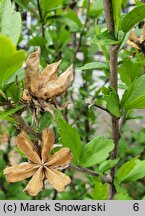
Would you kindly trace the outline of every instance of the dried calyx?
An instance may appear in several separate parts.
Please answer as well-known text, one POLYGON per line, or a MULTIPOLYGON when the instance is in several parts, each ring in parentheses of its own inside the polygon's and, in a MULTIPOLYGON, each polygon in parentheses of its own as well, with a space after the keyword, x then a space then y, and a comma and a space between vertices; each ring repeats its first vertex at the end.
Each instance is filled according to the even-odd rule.
POLYGON ((140 37, 137 36, 134 30, 131 31, 129 38, 127 42, 128 45, 139 50, 145 54, 145 24, 144 24, 142 32, 140 37))
POLYGON ((52 155, 50 154, 53 147, 54 142, 55 138, 53 131, 49 129, 44 129, 42 133, 42 148, 40 153, 39 154, 38 150, 33 144, 25 132, 21 132, 20 135, 17 136, 16 141, 17 145, 22 152, 28 157, 29 161, 29 162, 24 163, 6 168, 4 171, 4 173, 8 182, 16 182, 24 180, 32 176, 31 180, 28 183, 25 189, 24 189, 28 194, 32 196, 36 196, 44 187, 44 182, 46 178, 50 184, 59 192, 63 191, 64 190, 66 185, 70 184, 71 180, 68 176, 61 172, 59 171, 64 169, 69 166, 69 164, 72 158, 72 156, 69 148, 62 148, 56 152, 52 155))

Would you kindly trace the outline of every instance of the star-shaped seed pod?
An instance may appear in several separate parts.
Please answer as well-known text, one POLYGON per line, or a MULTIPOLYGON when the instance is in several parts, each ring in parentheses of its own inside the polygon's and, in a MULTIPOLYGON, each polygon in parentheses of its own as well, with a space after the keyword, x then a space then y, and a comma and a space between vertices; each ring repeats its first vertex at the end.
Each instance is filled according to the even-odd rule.
POLYGON ((40 51, 41 50, 36 50, 38 51, 31 53, 26 61, 26 72, 25 83, 26 87, 31 95, 37 98, 43 99, 44 100, 53 98, 60 95, 65 92, 72 83, 73 79, 73 65, 72 65, 64 72, 58 77, 58 73, 59 67, 61 60, 57 62, 50 64, 48 64, 46 68, 40 73, 39 72, 40 51))
POLYGON ((131 31, 129 38, 127 42, 128 45, 139 50, 145 54, 145 24, 144 24, 141 35, 140 37, 137 36, 134 30, 131 31))
POLYGON ((16 139, 16 143, 19 149, 28 157, 29 161, 29 162, 22 163, 18 165, 12 166, 5 169, 4 168, 4 173, 6 176, 6 180, 9 182, 16 182, 24 180, 30 177, 32 177, 31 179, 24 190, 25 191, 31 196, 35 196, 43 189, 44 185, 44 181, 47 179, 50 184, 59 192, 63 191, 65 188, 65 186, 71 183, 71 178, 66 175, 59 170, 61 170, 65 169, 69 164, 72 158, 72 156, 69 148, 66 147, 59 150, 52 155, 50 154, 53 147, 54 142, 55 138, 53 131, 49 129, 44 129, 42 133, 42 147, 40 155, 40 157, 37 149, 33 144, 25 132, 21 132, 17 137, 16 139))

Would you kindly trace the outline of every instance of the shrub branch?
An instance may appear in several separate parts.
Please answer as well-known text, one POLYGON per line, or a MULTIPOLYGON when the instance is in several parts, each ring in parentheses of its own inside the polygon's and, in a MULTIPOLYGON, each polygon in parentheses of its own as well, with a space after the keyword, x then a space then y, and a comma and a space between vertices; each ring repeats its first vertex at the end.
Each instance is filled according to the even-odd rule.
MULTIPOLYGON (((70 164, 69 167, 70 169, 78 171, 84 173, 88 174, 95 177, 99 177, 99 174, 92 170, 85 168, 76 166, 72 164, 70 164)), ((104 176, 106 175, 102 176, 102 180, 104 183, 108 183, 111 184, 112 180, 111 176, 109 175, 104 176)))
MULTIPOLYGON (((119 45, 111 45, 110 48, 110 84, 116 91, 117 94, 118 86, 118 75, 117 71, 118 63, 118 57, 119 45)), ((112 1, 110 0, 103 0, 105 16, 107 27, 108 30, 114 33, 114 37, 115 35, 115 29, 114 25, 113 14, 112 1)), ((114 116, 111 116, 112 120, 112 137, 114 141, 115 147, 111 155, 111 159, 113 159, 117 158, 118 145, 120 137, 119 128, 119 119, 114 116)), ((113 181, 111 185, 110 183, 110 190, 109 199, 113 199, 115 192, 115 187, 113 183, 113 181)), ((114 179, 115 173, 115 166, 111 171, 111 175, 112 179, 114 179)))

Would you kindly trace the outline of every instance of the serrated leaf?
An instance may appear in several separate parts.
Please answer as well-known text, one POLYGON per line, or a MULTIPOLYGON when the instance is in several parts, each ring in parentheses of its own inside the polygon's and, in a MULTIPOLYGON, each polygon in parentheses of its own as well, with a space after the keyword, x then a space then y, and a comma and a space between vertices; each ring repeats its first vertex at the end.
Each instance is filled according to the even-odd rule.
POLYGON ((92 165, 98 164, 107 158, 108 158, 110 152, 113 150, 114 146, 113 140, 104 138, 105 137, 99 136, 92 140, 84 146, 81 152, 80 159, 80 164, 84 166, 85 167, 94 166, 92 165))
POLYGON ((58 118, 57 121, 58 126, 61 138, 61 142, 64 147, 68 147, 70 148, 73 155, 73 159, 77 162, 79 161, 80 153, 81 153, 82 145, 79 134, 76 128, 75 128, 70 125, 64 120, 60 118, 58 118))
POLYGON ((142 75, 143 66, 139 63, 134 62, 130 59, 126 59, 122 64, 120 68, 119 66, 119 71, 121 79, 127 86, 131 85, 132 82, 136 79, 142 75))
POLYGON ((19 12, 14 12, 13 7, 12 9, 11 1, 9 0, 3 0, 0 5, 0 34, 7 35, 5 36, 9 37, 14 44, 17 44, 21 31, 21 17, 19 12))
POLYGON ((107 108, 114 116, 119 117, 121 116, 120 109, 119 97, 115 90, 112 88, 111 88, 109 93, 107 94, 109 95, 105 95, 104 98, 106 102, 106 106, 107 108))
POLYGON ((134 158, 127 162, 122 165, 117 172, 115 178, 115 185, 118 184, 119 184, 124 181, 131 171, 135 166, 137 158, 136 156, 135 158, 134 158))
POLYGON ((91 194, 91 197, 95 200, 106 200, 108 199, 109 191, 108 185, 107 183, 103 184, 99 178, 97 178, 94 189, 93 190, 91 194))
POLYGON ((105 46, 109 46, 113 44, 118 44, 121 42, 119 41, 115 38, 113 33, 107 30, 103 32, 94 37, 92 42, 99 45, 105 46))
POLYGON ((144 86, 145 80, 145 75, 143 75, 138 78, 138 79, 133 82, 125 92, 122 98, 121 104, 121 108, 127 111, 127 110, 134 109, 141 109, 145 108, 145 84, 144 86))
POLYGON ((112 168, 118 163, 119 159, 118 158, 114 160, 107 160, 102 162, 99 167, 99 172, 102 173, 111 169, 112 168))
POLYGON ((142 178, 145 177, 145 160, 141 161, 142 160, 136 160, 135 163, 135 165, 131 171, 126 177, 124 180, 124 182, 132 182, 142 178))
POLYGON ((125 16, 122 21, 122 25, 121 27, 122 31, 126 33, 132 28, 139 22, 145 18, 145 4, 142 5, 137 7, 136 7, 131 11, 125 15, 125 16))
POLYGON ((4 85, 5 82, 21 67, 23 62, 24 62, 26 56, 25 51, 21 50, 17 51, 16 48, 12 42, 5 36, 0 35, 0 86, 4 85))

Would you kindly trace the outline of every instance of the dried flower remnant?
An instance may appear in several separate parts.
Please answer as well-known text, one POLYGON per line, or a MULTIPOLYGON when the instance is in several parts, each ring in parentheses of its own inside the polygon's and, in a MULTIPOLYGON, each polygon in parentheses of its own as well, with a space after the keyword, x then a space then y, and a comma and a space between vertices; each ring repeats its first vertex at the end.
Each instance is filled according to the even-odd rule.
POLYGON ((22 132, 17 136, 16 141, 17 145, 22 152, 27 156, 30 162, 22 163, 21 164, 9 167, 4 170, 4 173, 8 182, 16 182, 24 180, 30 177, 32 177, 31 179, 24 190, 25 191, 31 196, 35 196, 43 189, 44 185, 44 181, 47 179, 50 184, 59 192, 63 191, 65 188, 65 186, 71 183, 71 178, 59 171, 65 169, 69 164, 72 158, 72 156, 69 148, 66 147, 59 150, 52 155, 50 155, 51 151, 52 150, 55 138, 53 131, 49 129, 44 129, 42 133, 42 148, 41 150, 40 157, 38 151, 29 138, 25 132, 22 132))
POLYGON ((56 62, 48 65, 47 66, 42 72, 43 73, 39 73, 39 58, 40 52, 38 49, 37 51, 30 54, 26 62, 26 76, 25 81, 26 87, 31 95, 37 98, 43 99, 44 100, 51 99, 64 93, 72 83, 73 79, 73 67, 72 65, 64 72, 58 77, 58 72, 61 61, 56 62))
POLYGON ((139 50, 145 54, 145 24, 144 24, 142 32, 140 37, 137 36, 134 30, 131 31, 129 38, 127 42, 128 45, 139 50))

